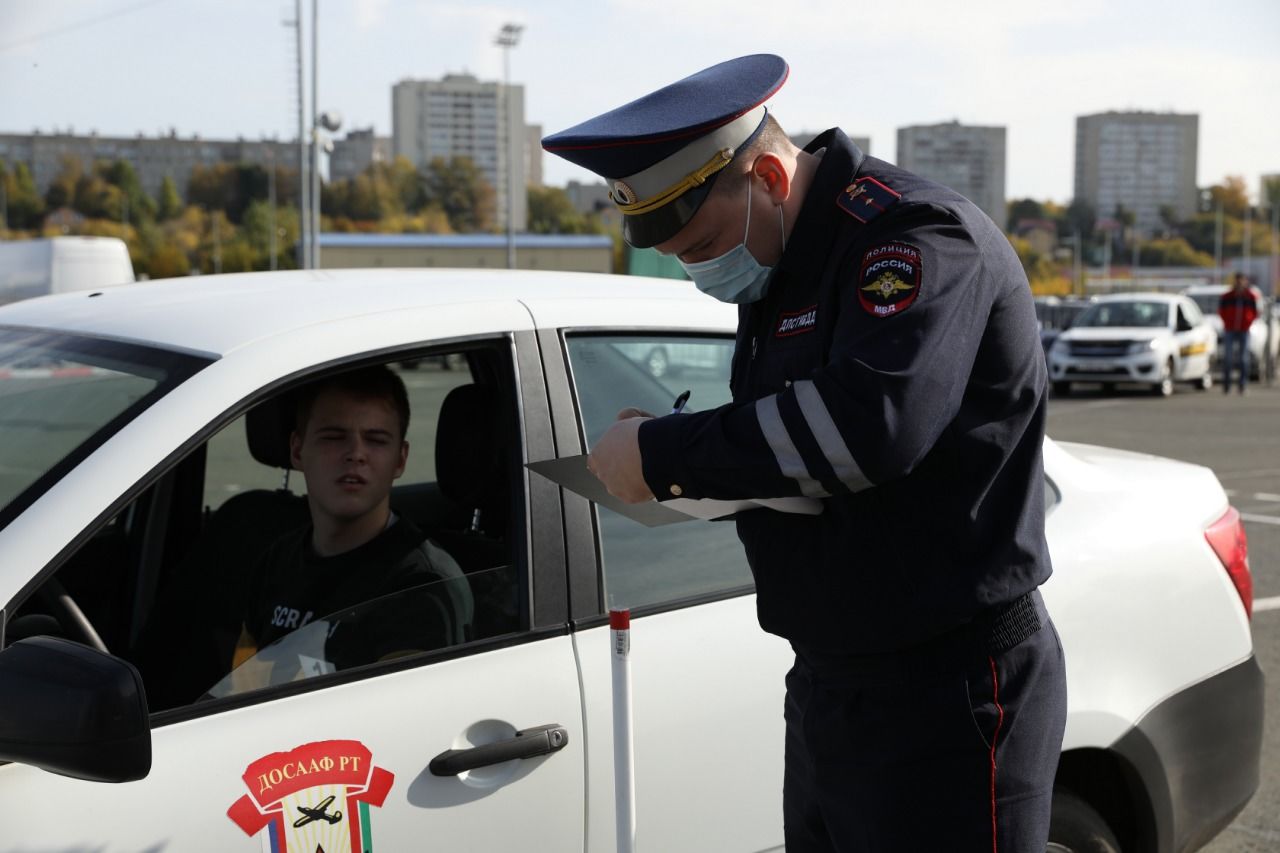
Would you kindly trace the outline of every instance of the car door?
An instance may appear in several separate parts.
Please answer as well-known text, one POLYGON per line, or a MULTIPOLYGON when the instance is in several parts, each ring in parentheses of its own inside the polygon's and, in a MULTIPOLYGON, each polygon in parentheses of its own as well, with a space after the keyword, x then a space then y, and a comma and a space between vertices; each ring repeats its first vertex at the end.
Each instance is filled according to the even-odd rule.
MULTIPOLYGON (((787 642, 763 632, 757 623, 752 578, 732 522, 691 521, 649 528, 612 511, 571 496, 566 499, 566 521, 593 533, 570 542, 571 606, 576 628, 574 639, 581 661, 587 728, 594 733, 588 760, 588 849, 612 849, 614 782, 612 760, 610 634, 604 612, 608 607, 630 607, 634 750, 637 837, 646 849, 693 852, 782 850, 783 678, 793 659, 787 642)), ((710 409, 727 401, 733 338, 722 333, 581 332, 546 341, 542 351, 567 354, 567 375, 563 384, 551 383, 557 438, 560 449, 589 447, 626 406, 666 415, 679 393, 691 391, 686 410, 710 409), (654 371, 650 352, 666 352, 662 371, 654 371)))
MULTIPOLYGON (((583 849, 586 742, 574 644, 567 630, 558 490, 527 481, 521 462, 552 454, 545 388, 529 332, 456 342, 448 349, 377 355, 405 379, 426 447, 449 433, 455 445, 435 448, 437 458, 498 459, 497 481, 511 491, 491 510, 483 493, 449 509, 443 474, 429 465, 392 495, 398 518, 413 518, 462 566, 475 601, 475 619, 467 639, 338 668, 328 661, 336 638, 380 601, 437 600, 428 584, 316 619, 257 654, 195 701, 179 700, 151 715, 151 769, 144 779, 115 785, 71 779, 18 763, 0 766, 0 850, 92 850, 297 851, 583 849), (505 444, 492 438, 493 430, 446 427, 445 416, 453 390, 486 386, 492 413, 511 429, 505 444)), ((160 689, 199 664, 193 646, 173 642, 147 647, 156 615, 177 612, 169 627, 194 620, 169 555, 182 567, 195 558, 202 602, 236 577, 204 559, 217 548, 242 546, 253 526, 291 504, 276 470, 257 472, 243 437, 255 435, 247 415, 206 441, 204 434, 171 434, 155 457, 197 444, 136 491, 136 497, 66 558, 55 573, 95 615, 111 609, 81 577, 103 571, 97 542, 109 533, 128 544, 112 552, 141 569, 120 574, 139 588, 124 596, 132 605, 149 598, 140 591, 152 563, 162 565, 154 590, 146 629, 121 628, 107 634, 142 671, 143 683, 160 689), (205 545, 204 535, 232 502, 210 505, 227 492, 253 496, 252 510, 231 526, 231 539, 205 545), (181 519, 204 519, 192 543, 181 519)), ((165 421, 162 403, 102 447, 103 454, 130 440, 129 428, 165 421)), ((278 380, 255 396, 250 414, 282 398, 278 380)), ((38 596, 11 600, 8 612, 38 617, 38 596)), ((325 373, 368 362, 371 356, 351 355, 325 373)), ((289 378, 285 392, 319 372, 289 378)))
POLYGON ((1214 334, 1212 328, 1193 301, 1189 299, 1178 299, 1175 303, 1175 337, 1177 341, 1181 368, 1180 378, 1198 378, 1210 370, 1210 360, 1214 347, 1214 334))

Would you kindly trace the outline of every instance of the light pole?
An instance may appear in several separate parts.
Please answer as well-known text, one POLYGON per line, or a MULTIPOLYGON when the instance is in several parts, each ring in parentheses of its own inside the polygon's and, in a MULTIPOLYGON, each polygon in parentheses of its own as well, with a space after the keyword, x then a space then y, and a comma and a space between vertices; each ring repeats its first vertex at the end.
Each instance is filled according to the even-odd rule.
POLYGON ((340 128, 342 121, 340 114, 336 112, 325 112, 320 114, 312 131, 313 173, 311 248, 311 257, 312 267, 318 269, 320 265, 320 249, 318 241, 320 231, 321 193, 319 178, 319 151, 322 147, 327 154, 332 151, 332 142, 322 131, 336 132, 340 128))
POLYGON ((511 126, 509 56, 510 49, 517 46, 524 26, 506 22, 493 42, 503 49, 503 65, 504 69, 503 86, 504 124, 507 130, 506 153, 507 190, 506 219, 507 245, 507 265, 509 269, 514 269, 516 265, 514 234, 515 186, 515 169, 514 156, 518 155, 521 149, 514 144, 514 136, 511 126))
POLYGON ((297 263, 300 269, 310 269, 309 256, 310 185, 307 169, 308 158, 305 125, 305 93, 303 79, 303 41, 302 0, 295 0, 295 18, 285 23, 294 27, 296 32, 296 57, 298 113, 298 180, 299 202, 299 234, 297 263))

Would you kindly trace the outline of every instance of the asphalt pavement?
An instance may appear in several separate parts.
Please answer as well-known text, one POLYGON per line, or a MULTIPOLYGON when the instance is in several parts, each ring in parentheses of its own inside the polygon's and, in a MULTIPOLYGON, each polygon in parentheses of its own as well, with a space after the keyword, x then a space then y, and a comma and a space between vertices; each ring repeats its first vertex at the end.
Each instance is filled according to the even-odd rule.
POLYGON ((1224 394, 1220 386, 1204 392, 1180 387, 1171 398, 1159 398, 1137 389, 1105 395, 1084 385, 1072 396, 1051 398, 1047 431, 1052 438, 1110 446, 1184 460, 1211 467, 1245 520, 1254 582, 1255 611, 1252 622, 1255 652, 1266 677, 1266 716, 1260 788, 1247 806, 1231 825, 1203 849, 1215 853, 1280 851, 1280 386, 1271 388, 1253 385, 1246 396, 1224 394))

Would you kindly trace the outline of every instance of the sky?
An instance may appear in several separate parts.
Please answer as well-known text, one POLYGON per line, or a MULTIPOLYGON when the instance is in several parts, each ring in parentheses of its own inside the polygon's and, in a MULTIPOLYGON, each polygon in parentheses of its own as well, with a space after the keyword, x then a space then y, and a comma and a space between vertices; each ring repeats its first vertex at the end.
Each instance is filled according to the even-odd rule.
MULTIPOLYGON (((870 136, 872 155, 894 160, 898 127, 947 121, 1007 127, 1006 196, 1065 202, 1072 196, 1075 116, 1116 109, 1199 114, 1198 185, 1205 186, 1239 174, 1255 196, 1261 173, 1280 173, 1280 0, 800 0, 773 4, 754 0, 443 0, 318 0, 319 109, 341 113, 346 129, 373 127, 379 135, 391 135, 391 88, 396 82, 467 71, 484 80, 502 80, 504 61, 493 37, 507 21, 525 26, 520 44, 509 53, 511 81, 526 86, 526 121, 551 134, 723 60, 750 53, 779 53, 791 66, 790 78, 769 105, 786 130, 797 132, 840 126, 852 136, 870 136)), ((63 131, 117 135, 176 133, 211 138, 295 138, 297 123, 294 0, 0 0, 0 132, 63 131)), ((544 179, 549 184, 597 180, 579 168, 545 154, 544 179)), ((312 0, 304 0, 305 54, 310 57, 312 0)), ((303 84, 310 100, 310 59, 303 84)))

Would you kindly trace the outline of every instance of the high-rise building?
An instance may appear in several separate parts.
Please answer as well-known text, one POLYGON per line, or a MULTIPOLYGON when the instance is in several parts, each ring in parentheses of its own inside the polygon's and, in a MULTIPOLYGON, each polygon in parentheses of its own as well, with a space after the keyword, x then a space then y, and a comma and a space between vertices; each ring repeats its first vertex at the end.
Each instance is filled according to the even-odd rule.
POLYGON ((531 186, 540 186, 544 185, 543 168, 543 150, 541 144, 543 133, 543 125, 526 125, 526 132, 524 153, 525 157, 525 173, 527 184, 531 186))
POLYGON ((1144 112, 1108 112, 1076 117, 1075 199, 1087 202, 1099 218, 1115 218, 1121 210, 1132 213, 1137 231, 1149 234, 1163 226, 1162 210, 1169 208, 1179 220, 1190 218, 1197 209, 1197 169, 1198 115, 1144 112))
POLYGON ((506 227, 508 187, 515 188, 512 208, 514 231, 525 231, 527 202, 525 164, 526 125, 524 119, 524 86, 480 81, 470 74, 450 74, 439 80, 404 80, 394 85, 392 92, 392 155, 407 157, 415 166, 423 167, 436 158, 469 157, 495 190, 497 227, 506 227))
POLYGON ((298 149, 296 142, 281 142, 265 140, 206 140, 199 137, 180 138, 172 131, 166 136, 109 137, 92 134, 87 136, 64 133, 0 134, 0 160, 12 165, 25 163, 39 192, 43 194, 62 169, 66 158, 78 159, 82 169, 89 172, 97 161, 126 161, 133 167, 144 190, 153 196, 157 194, 165 177, 171 178, 180 194, 185 197, 192 169, 197 165, 206 167, 223 163, 259 165, 265 168, 274 163, 278 168, 297 171, 298 149))
POLYGON ((335 139, 329 161, 329 179, 333 181, 353 178, 374 163, 389 162, 391 158, 391 145, 389 137, 379 137, 375 135, 374 129, 371 127, 366 129, 349 131, 344 139, 335 139))
POLYGON ((980 208, 1002 229, 1007 228, 1005 187, 1006 165, 1006 128, 1002 126, 972 126, 954 122, 904 127, 897 130, 897 166, 946 186, 964 196, 980 208))

